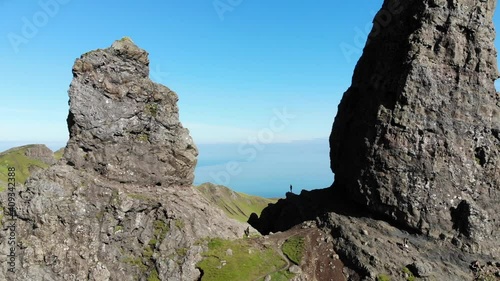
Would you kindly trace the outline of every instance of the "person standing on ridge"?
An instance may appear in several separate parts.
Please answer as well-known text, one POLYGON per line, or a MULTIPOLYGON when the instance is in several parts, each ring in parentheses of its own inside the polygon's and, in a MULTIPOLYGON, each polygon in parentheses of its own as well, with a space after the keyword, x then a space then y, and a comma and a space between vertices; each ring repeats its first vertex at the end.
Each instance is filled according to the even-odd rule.
POLYGON ((290 185, 290 193, 292 193, 292 185, 290 185))

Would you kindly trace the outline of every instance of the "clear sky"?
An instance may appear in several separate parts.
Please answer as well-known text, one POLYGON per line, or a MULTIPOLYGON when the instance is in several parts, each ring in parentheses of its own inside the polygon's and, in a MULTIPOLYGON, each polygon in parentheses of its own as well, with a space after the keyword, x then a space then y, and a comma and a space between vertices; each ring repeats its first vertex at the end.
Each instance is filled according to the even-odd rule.
POLYGON ((356 58, 346 59, 338 46, 343 41, 354 44, 354 27, 368 24, 381 1, 351 1, 341 5, 333 1, 251 1, 245 0, 187 1, 183 0, 141 1, 54 0, 28 1, 0 0, 0 111, 4 119, 0 123, 0 141, 35 143, 65 143, 68 135, 65 121, 68 109, 67 90, 72 77, 71 68, 78 55, 90 50, 108 47, 115 40, 127 35, 150 53, 151 78, 166 85, 179 94, 181 120, 191 131, 197 143, 239 142, 267 127, 276 110, 292 113, 296 117, 286 128, 274 136, 274 142, 327 137, 341 93, 347 88, 356 58))
POLYGON ((342 94, 349 86, 354 66, 360 54, 374 14, 381 6, 382 0, 353 0, 340 2, 329 0, 191 0, 134 1, 60 0, 0 0, 0 110, 3 119, 0 123, 0 141, 15 143, 45 143, 62 146, 68 139, 66 120, 68 108, 67 90, 72 77, 71 68, 76 58, 87 51, 110 46, 113 41, 127 35, 150 53, 151 78, 166 85, 178 93, 181 121, 190 129, 196 143, 227 143, 244 141, 269 127, 273 116, 284 110, 295 117, 283 129, 273 135, 272 142, 284 142, 328 137, 337 106, 342 94), (342 46, 352 46, 350 54, 343 51, 342 46))

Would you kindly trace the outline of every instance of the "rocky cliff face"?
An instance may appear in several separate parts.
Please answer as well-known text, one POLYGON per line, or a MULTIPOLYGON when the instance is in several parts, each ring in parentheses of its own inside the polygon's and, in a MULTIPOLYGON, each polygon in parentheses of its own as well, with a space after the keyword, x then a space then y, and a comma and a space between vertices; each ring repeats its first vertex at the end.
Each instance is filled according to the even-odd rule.
MULTIPOLYGON (((332 170, 335 174, 335 185, 348 191, 351 197, 371 210, 404 227, 433 236, 460 234, 477 242, 488 240, 498 241, 500 225, 500 121, 500 96, 495 92, 494 81, 498 78, 495 48, 493 42, 495 35, 492 19, 496 1, 439 1, 435 0, 415 1, 386 0, 374 21, 374 27, 369 37, 362 56, 356 67, 351 86, 344 95, 339 107, 330 138, 332 170)), ((481 247, 474 250, 500 255, 499 248, 481 247)))
POLYGON ((331 188, 288 196, 263 210, 261 217, 252 216, 250 222, 263 233, 285 231, 300 222, 315 218, 317 225, 333 237, 332 242, 342 261, 367 280, 413 280, 415 276, 423 280, 496 280, 500 275, 500 206, 500 96, 495 90, 494 82, 498 77, 492 17, 496 1, 385 0, 382 8, 377 15, 362 56, 356 67, 351 86, 345 93, 339 106, 330 137, 331 168, 335 175, 335 181, 331 188))
POLYGON ((48 165, 53 165, 56 161, 56 160, 54 156, 54 152, 44 145, 30 145, 26 150, 25 155, 30 158, 38 160, 48 165))
POLYGON ((146 185, 191 185, 194 178, 194 170, 198 153, 187 129, 183 128, 179 121, 176 93, 164 86, 153 82, 149 79, 149 62, 147 52, 139 48, 128 38, 117 41, 109 48, 86 53, 76 60, 73 69, 74 78, 69 89, 70 103, 70 111, 68 119, 70 138, 64 156, 67 163, 78 169, 93 170, 109 179, 125 183, 136 183, 146 185))
MULTIPOLYGON (((196 268, 207 237, 238 238, 242 236, 247 226, 227 218, 220 210, 213 207, 191 187, 197 151, 187 131, 178 123, 177 95, 165 87, 148 80, 148 55, 128 39, 121 39, 107 49, 89 52, 76 61, 73 68, 74 78, 70 88, 70 111, 68 119, 70 138, 63 159, 48 169, 35 173, 15 194, 17 217, 12 233, 17 245, 14 252, 15 273, 10 272, 10 245, 11 231, 0 231, 1 262, 0 280, 96 280, 198 280, 202 273, 196 268)), ((5 215, 2 220, 4 227, 12 225, 5 215)), ((2 192, 1 202, 7 202, 6 193, 2 192)))

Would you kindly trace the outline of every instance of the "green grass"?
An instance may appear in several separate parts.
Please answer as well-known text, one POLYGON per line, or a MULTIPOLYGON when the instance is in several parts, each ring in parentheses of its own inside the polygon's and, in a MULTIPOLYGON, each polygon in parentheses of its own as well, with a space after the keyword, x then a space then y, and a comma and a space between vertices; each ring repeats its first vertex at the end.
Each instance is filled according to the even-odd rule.
POLYGON ((27 149, 31 147, 31 144, 26 146, 18 147, 0 153, 0 181, 6 183, 8 179, 8 167, 14 167, 16 170, 16 174, 15 178, 17 183, 24 183, 30 175, 30 167, 38 167, 44 169, 50 166, 49 165, 41 161, 30 158, 25 155, 27 149))
POLYGON ((118 225, 114 227, 114 233, 116 233, 123 230, 123 226, 119 225, 118 225))
POLYGON ((197 187, 197 188, 208 201, 223 210, 229 217, 245 223, 251 214, 255 213, 260 216, 263 209, 272 203, 276 203, 277 199, 271 199, 254 196, 232 191, 232 190, 224 186, 211 184, 212 183, 205 183, 197 187))
POLYGON ((140 142, 149 142, 149 136, 147 134, 143 133, 142 133, 138 135, 137 138, 140 142))
POLYGON ((150 247, 155 247, 158 242, 154 237, 153 239, 150 239, 149 243, 148 241, 148 245, 152 246, 150 247))
POLYGON ((406 267, 403 268, 403 273, 407 274, 409 276, 406 279, 406 281, 414 281, 418 280, 416 278, 410 270, 406 267))
POLYGON ((302 259, 303 254, 304 250, 304 238, 300 236, 293 236, 285 241, 282 246, 282 250, 285 255, 294 263, 298 265, 299 265, 302 259))
POLYGON ((233 240, 224 240, 219 238, 215 238, 208 241, 208 251, 202 254, 203 258, 197 265, 204 273, 202 281, 219 281, 236 280, 240 281, 253 280, 279 269, 287 264, 272 248, 260 249, 252 246, 251 241, 247 239, 233 240), (227 256, 226 254, 227 249, 232 249, 233 255, 227 256), (222 267, 222 261, 227 263, 222 267))
POLYGON ((185 224, 183 220, 181 219, 176 219, 175 221, 175 225, 178 229, 182 230, 185 226, 185 224))
POLYGON ((389 276, 385 274, 381 274, 376 277, 376 281, 389 281, 391 280, 389 276))
POLYGON ((143 258, 147 259, 147 260, 151 259, 152 255, 153 257, 154 251, 151 247, 150 245, 146 245, 142 254, 143 258))
POLYGON ((164 221, 160 220, 155 220, 153 223, 155 239, 161 243, 165 237, 167 233, 170 229, 169 227, 164 221))
POLYGON ((156 117, 158 113, 158 104, 154 103, 147 103, 149 104, 145 105, 145 112, 149 114, 151 116, 156 117))
MULTIPOLYGON (((281 271, 270 274, 271 278, 272 281, 287 281, 292 279, 295 275, 286 270, 282 270, 284 271, 281 271)), ((264 279, 265 278, 260 279, 263 281, 264 279)))
POLYGON ((3 223, 4 211, 4 207, 2 206, 0 206, 0 227, 1 229, 3 225, 2 221, 3 223))
POLYGON ((183 257, 187 255, 188 249, 189 248, 179 248, 175 249, 176 254, 181 257, 183 257))
POLYGON ((56 160, 60 160, 63 156, 64 152, 65 147, 61 148, 58 150, 54 152, 54 157, 56 160))
POLYGON ((126 195, 131 198, 143 201, 155 201, 156 199, 142 194, 136 193, 127 193, 126 195))
POLYGON ((159 277, 158 273, 156 269, 153 269, 147 279, 147 281, 162 281, 159 278, 159 277))
POLYGON ((121 259, 121 261, 129 265, 134 266, 140 269, 142 271, 140 272, 145 272, 148 270, 148 266, 144 264, 142 258, 140 257, 136 257, 126 256, 121 259))

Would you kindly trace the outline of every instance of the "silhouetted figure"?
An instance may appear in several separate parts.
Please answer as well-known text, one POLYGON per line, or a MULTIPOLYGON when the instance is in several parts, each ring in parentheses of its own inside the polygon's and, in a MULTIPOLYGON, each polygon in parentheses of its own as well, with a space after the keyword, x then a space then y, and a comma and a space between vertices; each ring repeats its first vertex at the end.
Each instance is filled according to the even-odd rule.
POLYGON ((292 193, 292 185, 290 185, 290 193, 292 193))

